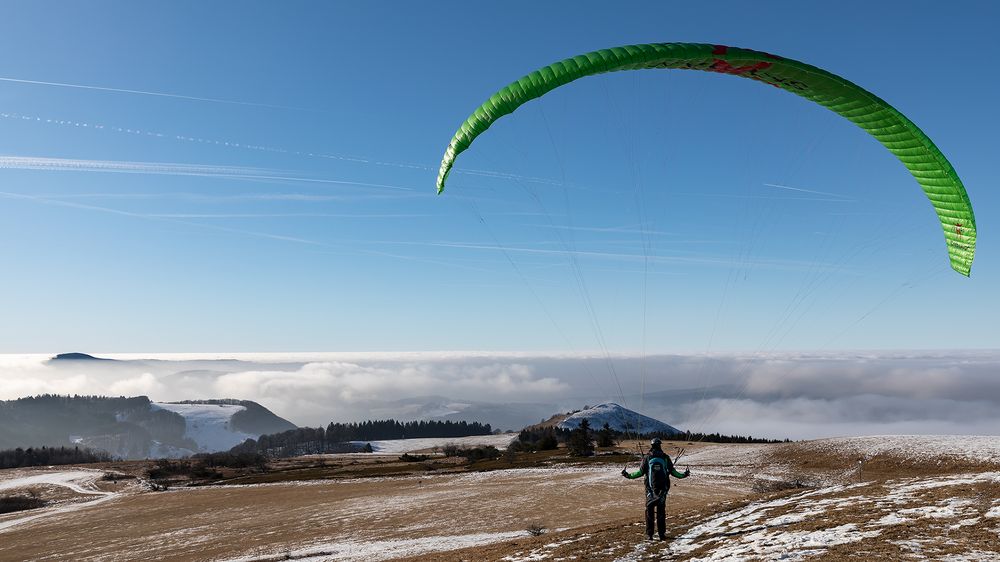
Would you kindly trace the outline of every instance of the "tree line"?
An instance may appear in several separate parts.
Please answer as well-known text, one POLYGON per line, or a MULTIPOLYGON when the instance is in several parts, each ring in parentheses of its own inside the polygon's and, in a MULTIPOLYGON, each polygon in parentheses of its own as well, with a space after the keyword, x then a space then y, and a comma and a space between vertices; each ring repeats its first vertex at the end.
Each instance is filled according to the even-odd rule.
POLYGON ((613 429, 605 422, 602 428, 596 431, 591 428, 588 420, 583 419, 577 429, 571 430, 557 427, 553 425, 529 427, 521 430, 517 440, 510 445, 516 451, 556 450, 562 443, 574 456, 588 456, 594 454, 594 447, 610 447, 623 438, 631 438, 650 439, 654 437, 680 441, 720 443, 787 443, 789 439, 778 439, 756 438, 752 436, 726 435, 718 433, 708 433, 684 432, 673 434, 650 433, 639 435, 633 433, 627 434, 613 429))
POLYGON ((675 435, 666 437, 667 439, 697 442, 722 443, 787 443, 792 441, 789 439, 777 439, 759 438, 751 436, 727 435, 715 433, 685 432, 675 435))
POLYGON ((0 449, 55 447, 72 444, 69 436, 74 435, 84 439, 80 446, 109 451, 112 455, 124 458, 143 458, 149 455, 153 441, 180 448, 197 449, 196 443, 185 437, 186 423, 184 417, 168 410, 154 409, 146 396, 126 398, 95 395, 66 395, 45 394, 0 402, 0 449))
POLYGON ((478 422, 454 421, 418 421, 402 422, 389 419, 350 423, 330 423, 326 429, 327 438, 334 441, 361 441, 418 438, 445 438, 492 434, 491 424, 482 424, 478 422))
POLYGON ((230 452, 263 454, 272 457, 286 457, 303 455, 365 451, 364 445, 350 443, 409 438, 445 438, 492 434, 492 425, 462 421, 422 421, 402 422, 391 419, 346 423, 331 423, 325 428, 302 427, 278 433, 262 435, 257 439, 249 439, 233 448, 230 452))
POLYGON ((20 448, 0 450, 0 469, 36 466, 58 465, 107 462, 112 460, 112 456, 107 452, 85 448, 73 447, 43 447, 20 448))

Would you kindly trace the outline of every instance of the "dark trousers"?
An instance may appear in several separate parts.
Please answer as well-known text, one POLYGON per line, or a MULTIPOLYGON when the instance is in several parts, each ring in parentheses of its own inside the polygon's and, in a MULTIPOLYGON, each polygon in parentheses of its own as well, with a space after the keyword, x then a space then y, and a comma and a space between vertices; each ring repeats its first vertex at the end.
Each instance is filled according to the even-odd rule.
POLYGON ((647 536, 652 536, 654 531, 654 510, 656 519, 656 526, 658 533, 661 537, 665 535, 665 507, 666 493, 659 498, 647 497, 645 519, 647 536))

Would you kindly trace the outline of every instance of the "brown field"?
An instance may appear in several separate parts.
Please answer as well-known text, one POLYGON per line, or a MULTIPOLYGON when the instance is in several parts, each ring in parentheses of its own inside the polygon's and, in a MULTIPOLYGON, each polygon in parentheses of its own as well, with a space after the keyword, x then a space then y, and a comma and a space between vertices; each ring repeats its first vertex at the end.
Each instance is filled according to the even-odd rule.
POLYGON ((674 483, 668 502, 668 539, 666 543, 642 541, 642 482, 625 480, 618 474, 634 449, 623 443, 623 454, 578 460, 557 452, 528 454, 469 465, 444 457, 408 464, 394 457, 330 456, 282 461, 265 473, 230 478, 220 484, 149 491, 136 479, 116 483, 95 481, 105 470, 140 475, 149 463, 121 463, 97 467, 80 492, 52 483, 2 489, 16 478, 78 470, 72 467, 0 471, 0 495, 31 490, 54 503, 40 510, 0 515, 0 560, 428 560, 624 560, 711 558, 730 552, 737 559, 772 559, 773 553, 792 549, 811 559, 835 560, 880 557, 887 560, 918 558, 946 559, 980 553, 970 559, 1000 559, 1000 472, 1000 463, 941 456, 929 477, 925 461, 882 455, 857 461, 852 456, 796 444, 766 445, 679 445, 688 447, 678 466, 690 466, 694 477, 674 483), (545 529, 541 536, 529 536, 527 528, 545 529), (954 478, 955 474, 972 475, 952 482, 933 478, 954 478))

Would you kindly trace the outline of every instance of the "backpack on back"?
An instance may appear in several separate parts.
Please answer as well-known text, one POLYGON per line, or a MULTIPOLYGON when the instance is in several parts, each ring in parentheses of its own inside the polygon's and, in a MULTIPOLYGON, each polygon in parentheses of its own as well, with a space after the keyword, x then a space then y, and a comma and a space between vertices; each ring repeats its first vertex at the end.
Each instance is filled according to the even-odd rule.
POLYGON ((666 492, 669 486, 669 479, 668 468, 666 459, 659 457, 650 457, 648 461, 647 473, 648 483, 651 490, 654 494, 658 496, 666 492))

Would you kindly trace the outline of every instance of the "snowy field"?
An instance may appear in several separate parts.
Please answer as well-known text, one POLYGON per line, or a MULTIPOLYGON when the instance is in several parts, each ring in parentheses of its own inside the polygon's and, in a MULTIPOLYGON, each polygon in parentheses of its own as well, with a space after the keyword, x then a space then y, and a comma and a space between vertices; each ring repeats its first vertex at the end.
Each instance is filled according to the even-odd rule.
MULTIPOLYGON (((575 528, 635 517, 643 496, 642 483, 621 478, 621 464, 588 464, 472 472, 280 482, 240 486, 210 486, 149 492, 136 485, 112 502, 71 514, 57 514, 0 533, 0 560, 12 559, 2 553, 8 548, 23 560, 279 560, 291 553, 308 556, 307 560, 378 560, 409 556, 426 556, 463 547, 502 544, 525 536, 528 526, 536 523, 548 529, 575 528), (39 535, 47 536, 43 544, 36 540, 39 535)), ((737 497, 747 492, 742 477, 705 477, 678 483, 671 501, 678 506, 737 497)))
MULTIPOLYGON (((514 532, 483 533, 443 536, 432 536, 410 539, 393 539, 366 541, 342 540, 290 551, 281 554, 276 560, 286 556, 297 561, 314 562, 334 561, 341 562, 372 562, 417 556, 428 553, 447 551, 510 540, 530 536, 526 531, 512 531, 514 532)), ((253 556, 228 559, 223 562, 259 562, 261 558, 253 556)))
POLYGON ((958 458, 976 462, 993 463, 1000 463, 1000 436, 911 435, 884 435, 874 436, 831 438, 807 442, 798 445, 806 450, 831 451, 844 455, 853 454, 868 459, 881 455, 888 455, 897 459, 915 460, 944 457, 958 458))
POLYGON ((52 485, 65 487, 81 494, 104 494, 93 486, 94 480, 102 474, 100 472, 88 470, 70 470, 66 471, 44 472, 19 477, 18 472, 12 472, 0 478, 0 491, 12 490, 40 485, 52 485))
POLYGON ((391 454, 395 455, 404 453, 427 452, 449 445, 454 445, 463 448, 482 446, 493 446, 499 449, 505 449, 517 436, 516 433, 448 438, 426 438, 391 440, 367 441, 355 441, 351 443, 360 445, 371 444, 374 453, 391 454))
MULTIPOLYGON (((244 562, 296 559, 314 562, 376 561, 403 558, 425 562, 487 561, 520 562, 595 560, 630 562, 668 559, 681 561, 855 559, 902 560, 1000 560, 1000 464, 995 437, 884 436, 772 445, 691 445, 678 464, 691 467, 693 477, 675 482, 668 500, 668 542, 645 542, 642 531, 642 483, 621 478, 622 464, 567 463, 464 473, 413 473, 403 476, 357 477, 149 491, 133 481, 112 493, 99 491, 96 471, 36 469, 0 472, 0 489, 5 493, 22 492, 34 486, 54 486, 77 493, 76 503, 50 506, 29 514, 0 516, 0 560, 226 560, 244 562), (944 455, 972 458, 983 464, 951 473, 939 468, 916 474, 912 468, 866 480, 852 468, 859 454, 925 460, 930 464, 944 455), (787 484, 793 474, 814 477, 809 486, 755 495, 756 482, 787 484), (529 537, 528 528, 536 523, 548 531, 542 537, 529 537)), ((514 436, 510 434, 457 439, 402 440, 377 443, 386 456, 450 444, 505 446, 514 436)), ((348 457, 344 467, 360 462, 348 457)))
POLYGON ((936 551, 945 536, 968 557, 977 560, 999 560, 1000 554, 1000 501, 994 497, 969 496, 960 489, 981 485, 985 489, 1000 489, 1000 471, 891 481, 885 484, 870 482, 823 488, 779 499, 752 503, 744 508, 720 514, 690 529, 670 544, 669 553, 678 558, 696 554, 697 560, 712 561, 747 559, 795 561, 822 555, 835 546, 851 544, 854 552, 861 552, 873 542, 883 541, 896 545, 902 554, 915 559, 934 558, 941 553, 936 551), (962 527, 991 527, 991 534, 982 541, 973 536, 962 542, 962 527), (989 548, 990 538, 996 548, 987 553, 982 548, 989 548))
MULTIPOLYGON (((736 561, 798 562, 816 559, 981 561, 1000 561, 1000 471, 830 486, 750 503, 736 509, 728 509, 688 523, 664 542, 642 540, 640 524, 605 531, 561 534, 531 548, 514 548, 512 552, 483 555, 476 559, 503 562, 535 562, 573 560, 583 553, 616 562, 663 561, 719 562, 736 561)), ((436 557, 435 561, 461 560, 469 551, 452 557, 436 557)), ((669 514, 667 528, 676 528, 678 521, 669 514)))

